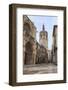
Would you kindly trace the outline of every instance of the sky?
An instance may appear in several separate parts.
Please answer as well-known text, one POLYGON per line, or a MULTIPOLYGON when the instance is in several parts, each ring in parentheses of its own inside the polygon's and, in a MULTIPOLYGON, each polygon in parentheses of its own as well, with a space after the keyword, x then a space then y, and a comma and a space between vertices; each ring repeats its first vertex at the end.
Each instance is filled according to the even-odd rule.
POLYGON ((48 33, 48 49, 51 50, 52 46, 52 40, 53 26, 56 25, 57 25, 57 17, 55 16, 37 16, 33 15, 35 16, 28 15, 29 19, 33 22, 36 27, 37 33, 36 34, 36 38, 39 43, 39 34, 41 30, 42 32, 42 27, 44 23, 45 29, 45 31, 49 32, 48 33))

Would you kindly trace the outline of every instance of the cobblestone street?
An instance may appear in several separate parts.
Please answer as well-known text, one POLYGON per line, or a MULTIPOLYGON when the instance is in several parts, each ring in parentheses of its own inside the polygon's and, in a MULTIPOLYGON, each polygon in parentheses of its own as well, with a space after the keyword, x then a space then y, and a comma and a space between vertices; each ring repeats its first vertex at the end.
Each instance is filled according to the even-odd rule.
POLYGON ((50 63, 48 64, 42 64, 30 65, 24 65, 23 75, 24 74, 42 74, 53 73, 57 73, 57 65, 55 65, 50 63))

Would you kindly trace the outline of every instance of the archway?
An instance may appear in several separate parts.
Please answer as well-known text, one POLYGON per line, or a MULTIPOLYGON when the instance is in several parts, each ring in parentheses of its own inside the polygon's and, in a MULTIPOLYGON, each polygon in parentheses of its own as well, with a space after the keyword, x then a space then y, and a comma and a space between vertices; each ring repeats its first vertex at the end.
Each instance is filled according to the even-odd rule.
POLYGON ((32 44, 29 42, 27 42, 25 46, 25 59, 24 63, 25 65, 29 65, 33 63, 32 52, 33 54, 32 44))

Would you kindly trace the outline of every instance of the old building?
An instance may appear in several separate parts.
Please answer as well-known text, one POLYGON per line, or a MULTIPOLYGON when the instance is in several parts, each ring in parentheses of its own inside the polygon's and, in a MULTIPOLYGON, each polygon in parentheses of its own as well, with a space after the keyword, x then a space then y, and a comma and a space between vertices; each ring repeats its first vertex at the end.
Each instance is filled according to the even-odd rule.
POLYGON ((40 44, 37 42, 36 37, 36 28, 33 22, 25 15, 23 17, 23 52, 24 56, 23 54, 24 58, 23 56, 24 60, 24 65, 38 64, 41 63, 47 63, 48 61, 48 54, 47 53, 48 43, 47 39, 48 41, 48 35, 46 31, 45 32, 44 24, 42 27, 42 31, 40 33, 40 44))
POLYGON ((40 49, 38 50, 39 54, 39 62, 42 63, 48 63, 48 52, 47 54, 48 46, 48 34, 46 30, 45 32, 45 26, 43 24, 42 28, 42 32, 41 30, 39 38, 40 49))
POLYGON ((23 50, 24 58, 24 64, 28 65, 27 64, 29 65, 30 64, 35 64, 36 56, 36 28, 29 18, 25 15, 23 17, 23 46, 24 52, 23 50))
POLYGON ((51 59, 52 63, 57 64, 57 25, 54 25, 53 30, 53 39, 52 50, 51 54, 52 52, 52 61, 51 59))
POLYGON ((42 31, 40 33, 40 37, 39 41, 40 45, 44 46, 47 50, 48 48, 48 34, 46 30, 45 32, 45 28, 43 24, 42 31))
POLYGON ((44 63, 48 63, 48 56, 47 49, 45 47, 41 45, 37 42, 37 51, 36 60, 36 64, 44 63))

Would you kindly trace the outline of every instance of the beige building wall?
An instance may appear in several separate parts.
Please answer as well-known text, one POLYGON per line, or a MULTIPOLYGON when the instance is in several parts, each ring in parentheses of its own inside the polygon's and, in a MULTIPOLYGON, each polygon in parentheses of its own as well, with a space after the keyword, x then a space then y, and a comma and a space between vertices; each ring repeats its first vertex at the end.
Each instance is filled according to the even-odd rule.
POLYGON ((23 17, 23 45, 24 51, 23 52, 24 56, 23 54, 24 58, 23 57, 24 61, 24 65, 25 63, 27 65, 28 63, 28 65, 33 64, 35 64, 36 60, 35 62, 36 58, 36 28, 30 19, 25 15, 23 17))

